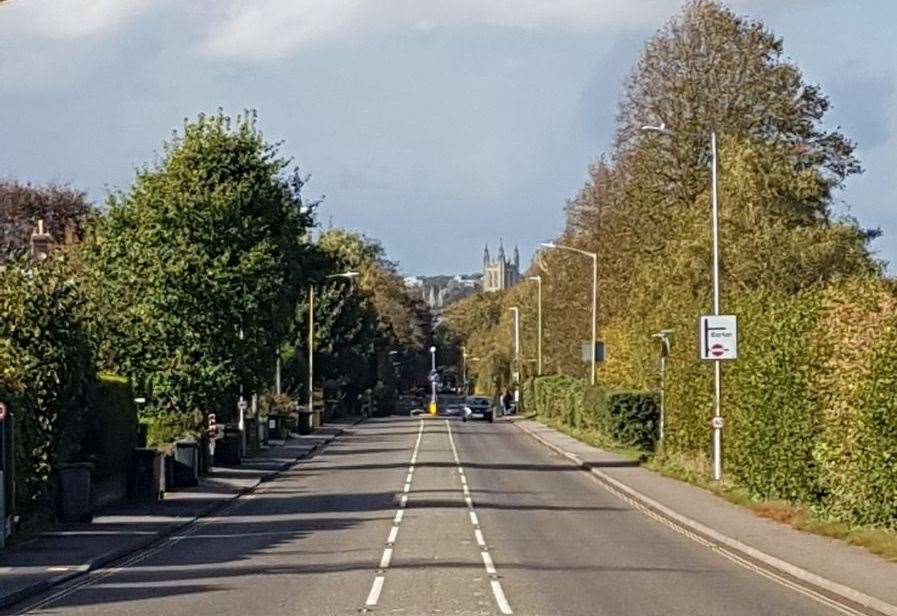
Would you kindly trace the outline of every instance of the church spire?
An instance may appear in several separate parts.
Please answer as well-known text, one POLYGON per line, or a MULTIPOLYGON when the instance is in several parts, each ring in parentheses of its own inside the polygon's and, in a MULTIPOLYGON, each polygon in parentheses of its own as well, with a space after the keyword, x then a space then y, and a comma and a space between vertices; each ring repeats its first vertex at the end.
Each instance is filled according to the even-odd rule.
POLYGON ((498 255, 498 260, 501 261, 505 261, 505 253, 503 245, 503 238, 500 238, 500 245, 498 255))
POLYGON ((488 247, 488 242, 485 246, 483 259, 484 265, 489 265, 487 264, 491 263, 491 258, 488 247))
POLYGON ((517 246, 515 244, 513 255, 513 261, 514 267, 518 269, 519 271, 520 259, 519 250, 517 246))

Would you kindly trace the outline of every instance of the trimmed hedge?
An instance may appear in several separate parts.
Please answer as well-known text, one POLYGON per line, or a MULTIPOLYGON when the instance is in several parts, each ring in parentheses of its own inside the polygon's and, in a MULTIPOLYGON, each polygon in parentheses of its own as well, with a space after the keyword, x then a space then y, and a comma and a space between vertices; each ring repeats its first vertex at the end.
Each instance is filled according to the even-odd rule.
POLYGON ((600 388, 590 386, 583 380, 568 376, 560 375, 531 379, 524 384, 523 395, 527 411, 533 412, 539 417, 578 429, 583 428, 595 430, 622 446, 653 450, 656 441, 659 419, 658 397, 653 392, 633 391, 604 391, 600 388))

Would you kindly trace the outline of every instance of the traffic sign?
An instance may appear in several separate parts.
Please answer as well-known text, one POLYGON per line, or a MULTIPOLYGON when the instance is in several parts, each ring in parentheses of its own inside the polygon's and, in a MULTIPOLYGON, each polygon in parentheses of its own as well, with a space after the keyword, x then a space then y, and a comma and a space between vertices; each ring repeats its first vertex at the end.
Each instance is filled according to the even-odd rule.
POLYGON ((701 360, 732 360, 737 359, 737 318, 733 315, 706 315, 700 317, 699 332, 699 341, 701 360))

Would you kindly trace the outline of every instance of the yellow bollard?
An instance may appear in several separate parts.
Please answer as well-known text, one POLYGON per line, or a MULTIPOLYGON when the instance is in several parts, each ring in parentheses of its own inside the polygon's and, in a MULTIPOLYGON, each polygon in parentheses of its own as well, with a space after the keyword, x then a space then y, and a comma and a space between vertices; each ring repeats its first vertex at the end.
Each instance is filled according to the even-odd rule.
POLYGON ((428 413, 431 415, 437 415, 437 404, 431 402, 428 406, 428 413))

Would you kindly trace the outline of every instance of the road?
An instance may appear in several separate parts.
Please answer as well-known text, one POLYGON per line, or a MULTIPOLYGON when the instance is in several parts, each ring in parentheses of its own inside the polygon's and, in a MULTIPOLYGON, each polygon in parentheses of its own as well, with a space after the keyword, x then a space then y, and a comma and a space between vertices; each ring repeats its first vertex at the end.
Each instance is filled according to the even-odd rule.
POLYGON ((533 615, 822 615, 838 613, 733 562, 626 505, 564 459, 537 444, 511 424, 391 416, 356 425, 326 449, 210 519, 113 569, 93 573, 75 586, 58 590, 29 605, 29 614, 64 616, 342 615, 363 613, 401 615, 490 615, 506 613, 533 615))

